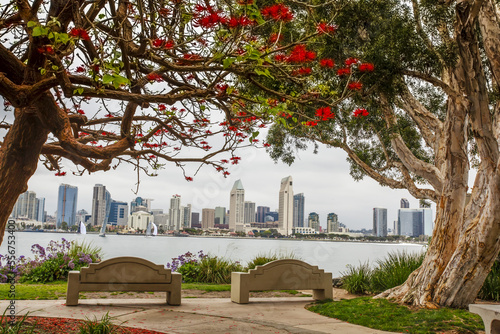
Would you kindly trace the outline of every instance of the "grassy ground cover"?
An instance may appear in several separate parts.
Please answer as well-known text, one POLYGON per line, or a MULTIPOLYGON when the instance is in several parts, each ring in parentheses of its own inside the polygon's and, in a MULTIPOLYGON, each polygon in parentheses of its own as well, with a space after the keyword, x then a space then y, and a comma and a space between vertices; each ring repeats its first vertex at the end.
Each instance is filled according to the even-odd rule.
POLYGON ((363 297, 355 299, 312 304, 308 309, 319 314, 351 323, 375 329, 403 333, 424 334, 450 332, 464 334, 472 334, 484 329, 483 323, 480 317, 465 310, 444 308, 433 310, 423 309, 413 310, 407 307, 392 303, 384 299, 373 299, 369 297, 363 297))

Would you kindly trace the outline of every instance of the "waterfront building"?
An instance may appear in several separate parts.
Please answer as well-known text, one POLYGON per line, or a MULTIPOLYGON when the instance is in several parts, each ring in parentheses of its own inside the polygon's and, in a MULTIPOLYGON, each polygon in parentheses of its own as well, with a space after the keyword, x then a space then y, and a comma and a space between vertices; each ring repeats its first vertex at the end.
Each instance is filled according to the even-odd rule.
POLYGON ((280 233, 284 235, 288 235, 292 234, 293 220, 293 181, 291 176, 282 179, 280 188, 279 197, 279 207, 278 228, 280 233))
POLYGON ((37 209, 36 216, 36 220, 40 222, 45 222, 46 213, 45 210, 45 198, 37 198, 37 206, 36 204, 37 209))
POLYGON ((241 180, 237 180, 234 184, 232 189, 230 193, 230 201, 229 224, 229 230, 234 232, 243 231, 244 219, 244 189, 241 180))
POLYGON ((308 223, 309 227, 315 231, 319 232, 320 230, 320 226, 319 215, 315 212, 313 212, 309 214, 308 223))
POLYGON ((398 214, 398 231, 400 235, 402 235, 414 237, 418 237, 422 235, 432 236, 433 225, 432 212, 431 208, 420 208, 418 209, 399 209, 398 214))
POLYGON ((293 196, 293 226, 296 227, 304 227, 304 216, 305 198, 303 193, 300 193, 293 196))
POLYGON ((338 221, 338 217, 337 214, 333 213, 329 213, 327 216, 327 233, 333 233, 340 232, 340 225, 338 221))
POLYGON ((132 202, 131 200, 130 213, 132 213, 138 211, 145 211, 150 212, 151 210, 151 203, 152 199, 148 199, 140 197, 136 197, 132 202))
POLYGON ((184 228, 191 228, 191 204, 187 204, 187 206, 183 207, 182 208, 182 222, 181 227, 184 228))
POLYGON ((154 222, 154 218, 152 214, 150 212, 142 211, 135 211, 129 216, 128 223, 128 227, 133 230, 138 231, 146 232, 148 225, 150 222, 154 222))
POLYGON ((22 218, 32 220, 37 220, 37 202, 36 193, 32 191, 26 191, 19 196, 14 206, 11 216, 13 218, 22 218))
POLYGON ((387 209, 385 208, 373 208, 373 233, 375 236, 382 237, 386 237, 387 235, 387 209))
POLYGON ((177 195, 173 195, 170 201, 169 218, 169 229, 172 230, 179 231, 181 226, 181 196, 176 194, 177 195))
POLYGON ((401 198, 400 203, 400 208, 409 208, 410 206, 408 199, 404 198, 401 198))
POLYGON ((318 234, 318 232, 315 228, 307 227, 293 227, 292 229, 292 233, 295 234, 309 235, 318 234))
POLYGON ((217 225, 221 225, 225 224, 226 212, 226 208, 224 207, 216 207, 215 209, 215 213, 214 224, 217 225))
POLYGON ((265 218, 267 214, 270 210, 270 208, 266 206, 257 206, 256 221, 256 222, 263 223, 265 222, 265 218))
POLYGON ((114 225, 118 225, 122 226, 127 225, 128 219, 127 212, 128 214, 128 203, 126 202, 111 200, 110 209, 110 211, 107 223, 114 225))
POLYGON ((215 210, 213 209, 207 208, 203 208, 202 211, 202 219, 201 228, 203 229, 207 229, 214 228, 215 222, 215 210))
POLYGON ((279 213, 276 211, 270 211, 266 213, 265 220, 264 222, 278 222, 279 220, 279 213))
POLYGON ((248 224, 256 222, 256 203, 249 201, 245 201, 244 204, 244 224, 248 224))
POLYGON ((197 212, 192 212, 191 217, 191 227, 196 228, 201 228, 200 219, 200 214, 197 212))
POLYGON ((96 184, 93 189, 92 212, 92 225, 96 226, 102 226, 103 224, 107 224, 110 212, 111 204, 111 196, 109 192, 104 185, 100 184, 96 184))
POLYGON ((69 228, 77 223, 76 218, 78 191, 78 187, 65 184, 60 184, 58 194, 57 215, 56 224, 57 228, 61 228, 62 222, 66 222, 69 228))

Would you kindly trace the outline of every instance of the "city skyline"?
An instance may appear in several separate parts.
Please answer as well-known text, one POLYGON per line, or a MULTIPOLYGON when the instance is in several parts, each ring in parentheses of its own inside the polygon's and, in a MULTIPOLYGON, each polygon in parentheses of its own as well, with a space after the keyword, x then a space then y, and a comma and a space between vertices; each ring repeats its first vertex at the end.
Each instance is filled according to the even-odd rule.
POLYGON ((290 167, 282 163, 274 164, 264 150, 250 149, 242 150, 243 160, 238 164, 230 167, 231 175, 227 178, 207 167, 203 167, 193 182, 186 182, 181 169, 170 166, 159 172, 159 176, 154 178, 143 176, 140 181, 139 193, 134 194, 135 186, 134 171, 121 166, 116 171, 80 176, 75 176, 70 173, 63 177, 56 177, 41 165, 28 184, 28 190, 35 191, 38 197, 46 198, 45 206, 48 214, 52 216, 57 209, 57 190, 61 182, 78 186, 78 210, 82 209, 91 212, 93 186, 97 184, 104 184, 114 200, 130 203, 136 197, 155 199, 151 204, 151 209, 162 209, 168 213, 171 196, 180 193, 185 204, 192 203, 192 212, 200 212, 204 208, 214 208, 218 206, 229 208, 229 193, 236 180, 241 179, 245 185, 245 200, 255 202, 257 206, 267 206, 272 211, 277 211, 281 179, 292 174, 294 181, 294 190, 298 193, 303 193, 307 200, 305 204, 305 215, 313 211, 319 213, 321 226, 326 228, 326 216, 331 212, 335 212, 339 218, 339 222, 343 223, 351 229, 372 229, 372 207, 388 207, 388 222, 391 227, 392 222, 397 219, 397 212, 401 198, 409 198, 410 207, 418 208, 418 200, 414 198, 405 190, 394 190, 380 186, 369 177, 357 183, 349 177, 348 165, 342 152, 320 146, 320 154, 316 155, 309 151, 299 153, 300 159, 290 167))

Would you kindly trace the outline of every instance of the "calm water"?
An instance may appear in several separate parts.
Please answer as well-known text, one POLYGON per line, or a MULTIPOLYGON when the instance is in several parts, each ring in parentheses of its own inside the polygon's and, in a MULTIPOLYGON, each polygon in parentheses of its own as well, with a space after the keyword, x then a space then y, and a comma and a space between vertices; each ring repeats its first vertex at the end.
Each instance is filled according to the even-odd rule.
MULTIPOLYGON (((190 237, 151 237, 127 235, 109 235, 104 238, 94 234, 81 235, 75 234, 16 232, 16 256, 24 255, 32 258, 31 245, 38 243, 45 248, 51 240, 67 239, 90 242, 102 248, 104 255, 104 259, 120 256, 135 256, 144 258, 159 264, 170 262, 172 258, 187 252, 197 252, 202 249, 204 253, 225 257, 245 264, 258 254, 281 253, 289 254, 293 253, 298 258, 327 271, 332 273, 334 277, 339 276, 341 272, 345 271, 348 264, 358 265, 367 261, 373 263, 378 259, 383 259, 390 251, 422 252, 423 245, 344 242, 284 240, 270 239, 253 239, 190 237)), ((6 254, 7 250, 6 235, 0 250, 0 254, 6 254)))

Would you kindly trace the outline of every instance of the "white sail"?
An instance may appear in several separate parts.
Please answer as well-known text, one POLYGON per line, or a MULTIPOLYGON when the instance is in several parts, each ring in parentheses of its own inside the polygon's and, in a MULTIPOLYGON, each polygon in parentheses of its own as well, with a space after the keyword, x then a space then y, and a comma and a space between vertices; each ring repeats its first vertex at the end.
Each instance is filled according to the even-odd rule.
POLYGON ((152 221, 153 230, 152 235, 155 236, 156 236, 158 232, 157 225, 153 222, 152 221))
POLYGON ((86 227, 84 223, 82 222, 80 222, 80 234, 86 234, 86 227))
POLYGON ((151 232, 151 226, 152 222, 148 222, 148 223, 145 235, 147 237, 151 236, 152 232, 151 234, 152 230, 151 232))
POLYGON ((99 234, 100 237, 105 237, 106 235, 105 236, 106 228, 106 222, 103 222, 100 233, 99 234))

